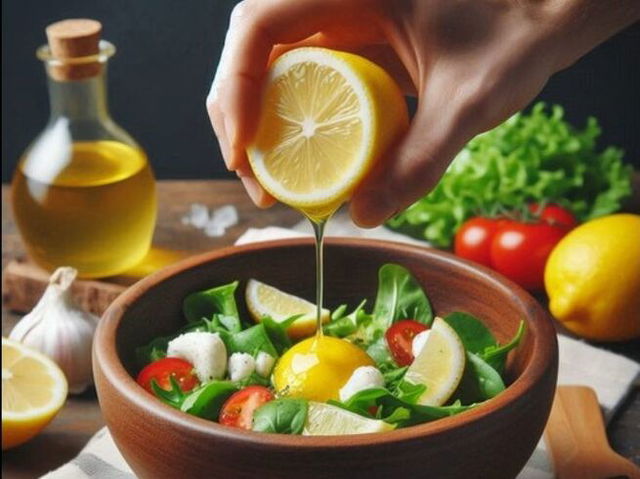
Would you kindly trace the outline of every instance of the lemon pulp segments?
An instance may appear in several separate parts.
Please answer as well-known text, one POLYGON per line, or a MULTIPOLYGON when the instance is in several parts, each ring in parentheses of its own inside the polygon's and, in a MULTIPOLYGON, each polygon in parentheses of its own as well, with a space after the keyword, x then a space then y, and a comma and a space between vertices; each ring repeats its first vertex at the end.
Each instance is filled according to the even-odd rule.
POLYGON ((63 405, 67 394, 67 383, 63 373, 54 362, 39 353, 17 342, 2 338, 2 448, 6 449, 21 444, 31 438, 47 425, 63 405))
POLYGON ((314 220, 324 220, 343 203, 377 158, 407 125, 408 117, 402 94, 391 78, 380 67, 365 59, 351 54, 320 48, 300 48, 284 54, 274 62, 268 76, 256 140, 248 152, 254 173, 265 189, 282 202, 298 209, 314 220))

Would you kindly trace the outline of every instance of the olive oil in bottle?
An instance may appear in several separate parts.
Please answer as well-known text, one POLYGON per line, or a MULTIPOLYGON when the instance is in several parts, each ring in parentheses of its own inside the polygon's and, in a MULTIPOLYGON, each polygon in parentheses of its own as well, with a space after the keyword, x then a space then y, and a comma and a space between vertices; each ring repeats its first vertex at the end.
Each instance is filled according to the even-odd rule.
POLYGON ((83 277, 103 277, 120 273, 138 264, 149 250, 156 216, 155 181, 145 153, 128 134, 113 122, 108 113, 105 89, 105 72, 107 59, 115 52, 113 45, 99 39, 101 25, 93 20, 66 20, 47 27, 49 44, 38 49, 38 55, 45 63, 47 69, 51 107, 51 117, 45 129, 27 150, 19 163, 13 179, 12 190, 15 219, 29 254, 36 263, 49 270, 65 265, 75 267, 83 277))

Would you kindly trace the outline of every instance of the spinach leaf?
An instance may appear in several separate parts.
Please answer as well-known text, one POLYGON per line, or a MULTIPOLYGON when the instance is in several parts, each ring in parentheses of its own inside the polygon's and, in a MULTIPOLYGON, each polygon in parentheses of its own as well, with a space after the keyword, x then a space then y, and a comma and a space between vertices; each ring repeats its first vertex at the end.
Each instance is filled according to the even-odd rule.
POLYGON ((223 404, 238 388, 235 384, 229 381, 215 381, 215 380, 203 385, 189 394, 182 402, 179 409, 189 414, 212 420, 217 420, 219 416, 220 410, 223 404))
POLYGON ((196 322, 203 318, 211 319, 214 314, 220 314, 234 319, 227 319, 225 326, 232 332, 239 332, 241 328, 240 321, 234 294, 240 282, 236 281, 231 283, 206 290, 189 294, 183 301, 183 311, 185 316, 189 322, 196 322))
POLYGON ((303 399, 282 398, 268 402, 260 407, 254 413, 252 430, 260 432, 294 434, 301 434, 307 419, 308 409, 308 402, 303 399))
POLYGON ((514 337, 507 343, 503 345, 496 345, 487 347, 479 356, 501 374, 503 373, 509 351, 517 347, 525 333, 526 325, 522 320, 514 337))
POLYGON ((467 359, 461 382, 453 396, 459 399, 465 404, 482 401, 494 397, 505 389, 504 383, 499 373, 478 355, 467 351, 467 359))
POLYGON ((164 336, 153 339, 148 345, 138 347, 135 352, 137 365, 141 369, 152 362, 165 357, 169 341, 175 336, 164 336))
POLYGON ((373 326, 385 332, 393 322, 399 319, 412 319, 428 325, 433 321, 433 313, 429 302, 419 283, 406 268, 396 264, 389 263, 382 266, 378 273, 378 289, 373 314, 373 326))
POLYGON ((408 426, 426 422, 456 414, 471 409, 474 405, 463 406, 458 403, 447 406, 427 406, 412 404, 391 394, 388 390, 379 388, 360 391, 344 403, 336 401, 330 401, 330 403, 366 417, 372 417, 370 411, 372 407, 378 407, 376 417, 390 423, 400 426, 408 426))
POLYGON ((299 318, 303 315, 294 315, 282 321, 277 321, 267 315, 261 319, 261 324, 263 324, 266 332, 278 354, 283 354, 286 350, 292 346, 292 342, 287 333, 288 327, 299 318))
POLYGON ((489 347, 494 347, 498 344, 495 338, 488 328, 479 320, 473 316, 466 313, 458 312, 454 312, 443 318, 456 332, 460 338, 466 350, 473 353, 479 354, 489 347))
POLYGON ((261 350, 276 358, 279 356, 277 351, 268 334, 264 323, 259 323, 249 328, 241 331, 237 333, 221 336, 225 342, 229 354, 236 352, 240 352, 247 353, 255 357, 261 350))

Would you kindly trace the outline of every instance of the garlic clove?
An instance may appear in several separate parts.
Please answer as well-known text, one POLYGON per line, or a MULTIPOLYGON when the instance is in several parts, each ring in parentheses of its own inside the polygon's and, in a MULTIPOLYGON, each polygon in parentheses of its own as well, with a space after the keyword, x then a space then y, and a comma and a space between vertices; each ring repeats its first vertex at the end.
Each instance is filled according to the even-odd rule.
POLYGON ((10 333, 9 338, 21 342, 38 350, 55 361, 65 373, 69 386, 69 392, 75 394, 83 392, 93 383, 91 361, 91 350, 93 337, 98 321, 97 317, 80 309, 75 303, 71 295, 71 286, 77 275, 77 270, 70 267, 60 267, 51 275, 47 289, 33 310, 19 321, 10 333))

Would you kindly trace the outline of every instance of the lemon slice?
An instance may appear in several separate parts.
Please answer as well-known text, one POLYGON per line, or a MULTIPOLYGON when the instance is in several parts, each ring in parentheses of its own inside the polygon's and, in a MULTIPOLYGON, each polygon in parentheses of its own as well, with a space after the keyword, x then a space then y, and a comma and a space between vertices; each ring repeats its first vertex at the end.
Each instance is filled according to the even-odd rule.
POLYGON ((304 428, 302 434, 315 436, 322 435, 341 435, 371 433, 384 432, 394 430, 394 426, 381 420, 366 418, 357 414, 329 404, 311 401, 309 404, 307 420, 304 428))
POLYGON ((2 450, 22 444, 37 434, 52 420, 64 404, 67 394, 67 382, 64 374, 54 362, 45 356, 21 344, 3 337, 2 342, 2 450))
MULTIPOLYGON (((254 320, 258 322, 265 316, 269 316, 276 321, 280 322, 294 315, 303 314, 286 330, 289 336, 296 339, 309 336, 315 332, 317 308, 315 304, 296 296, 284 292, 276 288, 251 278, 246 285, 245 296, 247 307, 254 320)), ((321 317, 323 323, 329 321, 330 311, 322 308, 321 317)))
POLYGON ((454 392, 460 382, 464 371, 466 355, 464 347, 459 337, 453 328, 441 318, 435 318, 431 331, 423 349, 414 360, 405 374, 404 379, 415 384, 424 384, 427 389, 418 400, 418 404, 424 405, 437 406, 444 404, 454 392))
POLYGON ((248 150, 249 159, 256 178, 269 193, 282 202, 300 210, 313 219, 325 219, 343 203, 377 159, 408 126, 408 117, 406 104, 399 88, 384 70, 368 60, 353 54, 314 47, 304 47, 287 52, 273 63, 267 77, 258 131, 254 143, 248 150))

